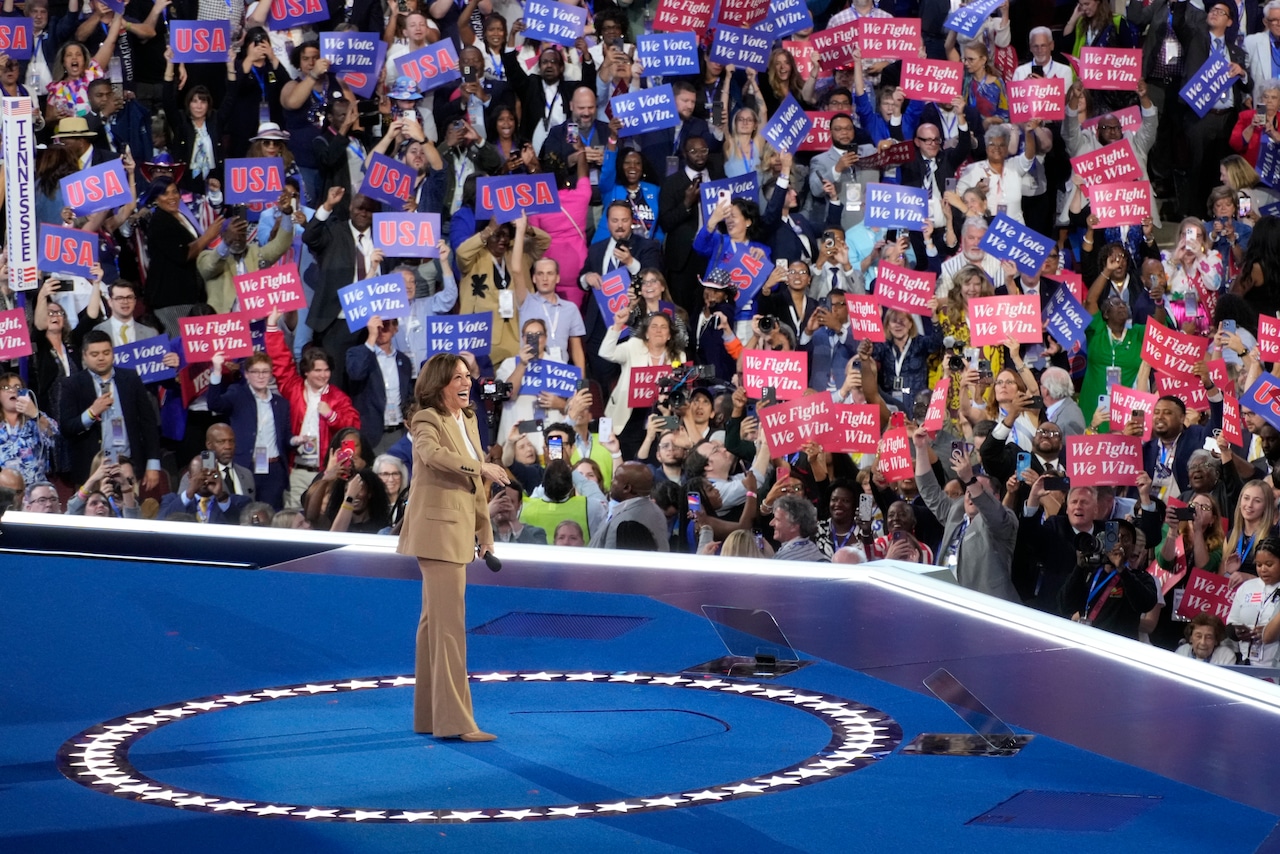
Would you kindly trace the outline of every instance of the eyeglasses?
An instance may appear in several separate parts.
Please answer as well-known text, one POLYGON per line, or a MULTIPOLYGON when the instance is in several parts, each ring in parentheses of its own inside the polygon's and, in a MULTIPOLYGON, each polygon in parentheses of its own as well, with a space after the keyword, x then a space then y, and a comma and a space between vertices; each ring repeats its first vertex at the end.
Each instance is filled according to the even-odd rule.
POLYGON ((42 497, 30 499, 28 503, 34 505, 38 504, 55 505, 59 503, 59 500, 57 496, 42 496, 42 497))
POLYGON ((940 137, 926 137, 916 136, 915 139, 920 142, 925 143, 936 143, 940 142, 940 137))
POLYGON ((132 302, 136 301, 136 296, 132 294, 123 294, 110 297, 110 300, 122 302, 132 302))
POLYGON ((47 310, 47 317, 51 318, 58 317, 67 317, 65 311, 59 310, 47 310))
POLYGON ((1103 124, 1099 123, 1096 127, 1100 130, 1117 131, 1122 130, 1122 126, 1118 123, 1112 124, 1103 124))
POLYGON ((400 479, 402 476, 400 472, 396 471, 387 471, 378 473, 379 478, 391 478, 400 479))
POLYGON ((0 391, 21 391, 24 387, 20 385, 14 385, 0 386, 0 391))
POLYGON ((269 376, 271 373, 271 369, 262 368, 258 369, 250 369, 245 372, 250 375, 261 376, 269 376))
POLYGON ((1054 437, 1058 437, 1062 435, 1059 430, 1049 430, 1042 428, 1036 430, 1035 435, 1039 436, 1054 437))

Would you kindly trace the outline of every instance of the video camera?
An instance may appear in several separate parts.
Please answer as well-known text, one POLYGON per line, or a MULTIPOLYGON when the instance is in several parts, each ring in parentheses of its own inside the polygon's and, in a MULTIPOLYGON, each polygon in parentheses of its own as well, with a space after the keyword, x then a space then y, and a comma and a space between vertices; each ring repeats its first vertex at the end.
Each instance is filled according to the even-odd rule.
POLYGON ((715 366, 686 363, 674 368, 672 374, 658 378, 658 404, 672 409, 685 405, 689 399, 689 394, 697 385, 700 380, 715 379, 715 366))
POLYGON ((481 378, 481 399, 491 403, 500 403, 508 401, 512 395, 513 387, 511 383, 501 381, 491 378, 481 378))

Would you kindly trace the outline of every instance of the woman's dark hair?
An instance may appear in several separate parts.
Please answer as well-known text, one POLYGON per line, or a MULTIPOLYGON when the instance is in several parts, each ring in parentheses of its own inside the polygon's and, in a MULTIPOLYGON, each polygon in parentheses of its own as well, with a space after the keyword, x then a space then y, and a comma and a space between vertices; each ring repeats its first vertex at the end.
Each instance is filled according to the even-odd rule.
POLYGON ((329 355, 322 347, 312 345, 304 348, 299 365, 300 372, 303 376, 313 370, 318 361, 324 361, 326 365, 332 369, 333 361, 329 355))
POLYGON ((477 177, 488 177, 486 173, 473 173, 464 180, 462 192, 461 206, 470 209, 474 209, 476 200, 476 181, 477 177))
POLYGON ((653 321, 657 318, 662 319, 668 325, 669 337, 666 346, 666 354, 669 360, 674 360, 677 356, 679 345, 677 340, 675 324, 671 317, 660 311, 656 313, 645 316, 640 322, 637 333, 641 340, 648 341, 648 334, 653 321))
POLYGON ((626 187, 626 182, 623 169, 624 163, 627 157, 634 155, 640 158, 641 166, 640 182, 657 183, 654 179, 656 173, 652 168, 648 160, 639 149, 631 148, 618 149, 615 163, 616 175, 615 182, 618 187, 626 187))
POLYGON ((650 496, 651 500, 661 509, 665 511, 670 508, 680 508, 682 499, 680 485, 668 479, 654 485, 650 496))
MULTIPOLYGON (((731 199, 731 205, 737 208, 742 215, 748 222, 745 236, 748 241, 758 242, 760 238, 760 210, 758 205, 751 200, 740 198, 731 199)), ((721 226, 727 233, 727 229, 722 221, 721 226)))
POLYGON ((209 89, 203 85, 195 85, 188 90, 183 101, 183 111, 189 113, 192 101, 199 98, 209 103, 209 107, 212 112, 214 105, 212 95, 209 89))
MULTIPOLYGON (((378 529, 387 528, 391 523, 391 511, 390 502, 385 486, 371 468, 353 470, 352 477, 363 481, 366 493, 368 523, 362 523, 362 527, 372 527, 376 525, 378 529)), ((325 513, 330 522, 335 518, 345 497, 345 487, 335 486, 330 492, 325 509, 325 513)))
POLYGON ((1231 293, 1226 293, 1219 296, 1213 317, 1213 325, 1218 325, 1225 320, 1234 320, 1238 328, 1247 330, 1256 337, 1257 333, 1258 313, 1241 296, 1231 293))
POLYGON ((623 550, 657 551, 657 545, 651 533, 641 522, 633 520, 624 520, 617 525, 615 536, 615 548, 623 550))
MULTIPOLYGON (((249 48, 254 44, 263 42, 270 43, 270 35, 264 27, 256 26, 246 30, 239 49, 236 56, 236 65, 240 66, 247 54, 249 48)), ((292 62, 296 67, 298 63, 292 62)))
POLYGON ((60 145, 50 146, 39 152, 36 164, 36 179, 40 192, 47 196, 60 196, 60 181, 80 170, 78 162, 70 150, 60 145))
POLYGON ((296 68, 300 67, 300 62, 303 51, 309 48, 315 48, 319 53, 320 47, 318 41, 314 40, 307 40, 296 46, 292 50, 289 55, 290 63, 296 68))
POLYGON ((1272 216, 1264 216, 1256 223, 1240 264, 1240 271, 1232 287, 1232 292, 1239 294, 1260 313, 1274 315, 1280 310, 1280 219, 1272 216), (1262 284, 1254 286, 1252 270, 1257 264, 1262 270, 1262 284))
POLYGON ((543 478, 543 488, 545 497, 550 501, 559 503, 566 500, 573 495, 574 489, 572 474, 572 470, 565 459, 548 461, 543 478))
MULTIPOLYGON (((485 124, 489 140, 498 140, 497 122, 500 116, 505 113, 511 115, 515 128, 512 139, 513 149, 518 151, 521 141, 519 130, 519 120, 514 108, 506 104, 502 104, 491 111, 486 111, 485 124)), ((472 180, 469 175, 467 180, 472 180)))
POLYGON ((443 399, 443 391, 452 382, 456 367, 462 360, 459 356, 447 353, 438 353, 430 358, 422 367, 414 387, 414 396, 422 408, 430 407, 441 413, 446 411, 443 399))
POLYGON ((482 31, 487 29, 491 23, 498 22, 502 24, 504 31, 508 31, 509 29, 507 22, 504 16, 495 12, 484 17, 483 22, 482 31))
POLYGON ((1280 559, 1280 537, 1274 536, 1268 536, 1261 540, 1255 550, 1255 556, 1257 552, 1265 551, 1280 559))
POLYGON ((328 454, 335 453, 346 439, 355 439, 359 455, 365 462, 367 467, 372 465, 372 451, 363 440, 358 428, 354 427, 345 427, 335 432, 330 438, 328 446, 328 454))

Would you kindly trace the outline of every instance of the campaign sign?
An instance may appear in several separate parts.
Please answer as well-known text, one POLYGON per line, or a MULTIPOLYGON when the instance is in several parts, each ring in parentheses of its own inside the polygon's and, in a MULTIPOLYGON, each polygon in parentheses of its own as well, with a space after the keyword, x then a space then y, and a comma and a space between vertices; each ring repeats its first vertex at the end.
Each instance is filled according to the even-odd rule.
POLYGON ((746 29, 751 29, 764 20, 769 10, 769 0, 720 0, 717 15, 717 26, 724 25, 746 29))
POLYGON ((1197 72, 1189 78, 1180 91, 1181 97, 1201 119, 1227 94, 1237 77, 1229 71, 1230 58, 1225 52, 1212 52, 1197 72))
POLYGON ((728 270, 732 282, 737 290, 737 306, 744 306, 756 296, 775 267, 767 260, 761 260, 750 254, 749 247, 745 247, 727 262, 720 263, 718 267, 728 270))
POLYGON ((854 63, 854 54, 859 38, 859 21, 856 20, 847 24, 813 33, 809 41, 817 53, 821 70, 826 74, 838 69, 854 63))
POLYGON ((737 177, 704 182, 700 186, 699 194, 704 222, 710 217, 719 201, 721 191, 728 191, 730 198, 742 198, 758 204, 759 198, 758 172, 751 170, 748 174, 737 177))
POLYGON ((936 295, 936 274, 928 271, 917 271, 904 267, 882 262, 878 267, 874 285, 874 294, 886 309, 895 309, 926 317, 933 315, 927 303, 936 295))
MULTIPOLYGON (((33 24, 31 18, 10 17, 0 18, 0 52, 12 60, 27 60, 32 57, 33 43, 33 24)), ((222 60, 226 60, 226 51, 224 47, 222 60)))
POLYGON ((458 315, 434 315, 426 318, 426 329, 427 351, 433 354, 469 352, 475 355, 489 354, 492 343, 492 332, 493 312, 481 312, 472 314, 458 315))
POLYGON ((887 147, 878 150, 872 155, 860 158, 856 165, 859 170, 867 169, 882 170, 890 169, 908 162, 913 159, 917 150, 913 141, 909 140, 892 144, 887 147))
POLYGON ((1130 225, 1139 225, 1144 218, 1152 214, 1150 183, 1146 181, 1131 181, 1127 182, 1096 184, 1087 187, 1087 193, 1090 198, 1091 213, 1098 218, 1097 228, 1130 225))
POLYGON ((794 154, 808 135, 812 124, 807 114, 794 96, 788 93, 785 100, 781 103, 764 128, 764 135, 766 139, 775 150, 784 153, 794 154))
POLYGON ((1135 436, 1126 436, 1112 433, 1090 436, 1081 435, 1067 437, 1067 472, 1072 486, 1135 486, 1143 470, 1142 439, 1135 436))
POLYGON ((661 377, 671 375, 674 369, 669 365, 657 366, 634 366, 630 367, 628 406, 632 408, 650 408, 657 402, 659 393, 658 382, 661 377))
POLYGON ((858 21, 858 40, 861 50, 861 57, 865 60, 897 60, 911 56, 917 56, 922 45, 921 22, 919 18, 863 18, 858 21))
POLYGON ((325 0, 271 0, 270 15, 271 29, 277 31, 300 27, 306 24, 322 23, 328 21, 330 16, 329 6, 325 0))
MULTIPOLYGON (((421 92, 427 92, 462 78, 458 66, 458 58, 452 39, 443 38, 436 42, 397 59, 399 73, 410 78, 421 92)), ((540 0, 532 0, 528 8, 540 0)))
POLYGON ((970 299, 967 304, 971 346, 1002 345, 1010 336, 1018 343, 1037 344, 1042 342, 1043 332, 1039 296, 995 296, 970 299))
POLYGON ((804 395, 808 382, 808 354, 804 351, 789 352, 765 350, 743 350, 742 356, 743 387, 751 398, 759 399, 764 388, 775 387, 778 400, 793 400, 804 395))
MULTIPOLYGON (((600 287, 591 289, 606 327, 613 325, 615 312, 629 305, 631 278, 629 271, 624 267, 618 267, 602 278, 600 287)), ((628 330, 624 329, 620 339, 626 337, 628 330)))
POLYGON ((757 71, 767 71, 772 44, 770 38, 755 31, 729 26, 719 26, 716 30, 709 57, 712 61, 741 68, 751 68, 757 71))
MULTIPOLYGON (((1182 399, 1189 410, 1208 412, 1211 408, 1208 399, 1208 394, 1199 378, 1179 375, 1173 375, 1156 372, 1155 377, 1156 388, 1158 395, 1173 395, 1182 399)), ((1221 359, 1207 361, 1206 365, 1211 381, 1220 389, 1232 387, 1233 382, 1228 375, 1225 361, 1221 359)))
POLYGON ((416 173, 412 168, 401 162, 378 152, 373 152, 358 193, 390 205, 400 211, 412 197, 416 173))
POLYGON ((1122 139, 1086 154, 1071 158, 1072 171, 1081 177, 1085 186, 1101 183, 1143 180, 1142 172, 1129 140, 1122 139))
POLYGON ((909 58, 902 61, 901 89, 907 99, 946 104, 960 96, 964 70, 963 64, 958 62, 909 58))
POLYGON ((174 20, 169 23, 172 58, 173 63, 221 63, 225 64, 231 42, 230 25, 229 21, 186 21, 174 20))
POLYGON ((795 60, 797 69, 802 81, 807 82, 812 74, 813 59, 816 55, 816 50, 810 40, 804 41, 784 41, 782 45, 784 49, 790 52, 795 60))
POLYGON ((1223 435, 1231 445, 1243 449, 1244 441, 1242 415, 1239 400, 1235 395, 1223 390, 1223 406, 1222 427, 1223 435))
POLYGON ((657 87, 639 90, 614 96, 610 100, 614 117, 623 125, 616 134, 621 138, 679 126, 681 120, 678 114, 671 85, 665 84, 657 87))
POLYGON ((1120 386, 1112 386, 1109 393, 1110 399, 1110 408, 1109 412, 1110 432, 1114 434, 1122 433, 1131 416, 1134 411, 1142 412, 1144 431, 1141 437, 1143 442, 1150 441, 1152 433, 1153 413, 1158 395, 1120 386))
POLYGON ((372 225, 372 245, 377 249, 381 249, 386 257, 399 258, 439 258, 438 244, 440 240, 440 213, 374 213, 372 225))
POLYGON ((1050 281, 1057 282, 1069 289, 1071 293, 1078 302, 1082 303, 1085 297, 1086 291, 1083 281, 1083 277, 1078 273, 1063 269, 1051 276, 1046 274, 1044 278, 1050 281))
POLYGON ((879 406, 868 404, 843 404, 829 403, 828 430, 818 440, 825 451, 833 453, 875 453, 879 444, 880 432, 880 417, 879 406))
POLYGON ((584 34, 587 12, 585 8, 571 6, 546 0, 527 0, 524 4, 524 16, 525 28, 522 34, 526 40, 532 39, 571 47, 584 34))
POLYGON ((397 272, 389 275, 359 281, 338 290, 338 297, 350 331, 358 332, 364 329, 372 317, 379 316, 383 321, 395 318, 407 318, 410 314, 410 299, 403 276, 397 272))
POLYGON ((561 208, 558 192, 553 176, 542 174, 477 178, 476 188, 476 211, 478 220, 492 219, 499 224, 519 219, 522 211, 529 214, 558 212, 561 208))
POLYGON ((932 392, 925 418, 921 426, 931 433, 935 433, 941 430, 947 411, 947 402, 951 384, 951 377, 943 377, 935 387, 932 392))
POLYGON ((226 203, 230 205, 258 202, 275 202, 283 192, 283 181, 284 169, 282 157, 264 158, 230 158, 226 160, 224 170, 226 177, 224 184, 226 203))
POLYGON ((1054 247, 1054 242, 1001 212, 991 223, 980 243, 980 248, 997 258, 1011 260, 1023 275, 1034 275, 1038 273, 1049 253, 1054 247))
MULTIPOLYGON (((1142 114, 1140 106, 1135 105, 1114 111, 1110 114, 1119 120, 1123 132, 1137 132, 1142 124, 1142 114)), ((1081 129, 1090 129, 1097 125, 1106 113, 1086 119, 1079 117, 1081 129)))
POLYGON ((653 30, 663 32, 681 32, 692 31, 700 35, 707 31, 714 6, 713 0, 659 0, 653 23, 653 30))
POLYGON ((175 347, 180 346, 180 342, 161 335, 113 347, 114 367, 133 369, 142 381, 147 384, 173 379, 177 374, 179 368, 165 366, 162 361, 170 352, 176 352, 175 347))
POLYGON ((915 231, 920 230, 928 217, 929 191, 925 189, 894 184, 870 183, 866 185, 866 209, 864 224, 870 228, 881 228, 904 229, 915 231))
POLYGON ((1280 319, 1265 315, 1259 315, 1258 322, 1258 333, 1257 340, 1260 354, 1262 361, 1267 362, 1280 361, 1280 319))
POLYGON ((1069 286, 1064 284, 1056 288, 1044 312, 1044 325, 1049 334, 1069 353, 1077 351, 1085 347, 1085 331, 1091 321, 1091 316, 1076 297, 1069 286))
POLYGON ((878 446, 877 470, 891 483, 914 477, 914 465, 911 455, 910 442, 906 427, 887 430, 884 434, 878 446))
POLYGON ((1141 76, 1142 64, 1142 48, 1127 49, 1119 48, 1083 47, 1080 53, 1078 74, 1081 82, 1086 89, 1119 91, 1129 92, 1136 91, 1141 76))
POLYGON ((319 35, 320 54, 322 58, 329 60, 331 72, 341 72, 354 71, 375 74, 378 70, 379 45, 385 46, 380 37, 372 33, 354 32, 324 32, 319 35))
POLYGON ((1199 614, 1205 612, 1215 613, 1224 623, 1230 614, 1234 596, 1230 586, 1230 582, 1225 576, 1192 567, 1184 592, 1176 612, 1177 616, 1190 620, 1199 614))
POLYGON ((1014 123, 1021 123, 1036 119, 1047 121, 1059 121, 1065 118, 1065 104, 1066 80, 1056 77, 1049 78, 1034 78, 1008 82, 1008 95, 1010 118, 1014 123))
POLYGON ((254 351, 249 318, 239 313, 224 314, 182 318, 180 324, 182 351, 188 363, 210 362, 215 353, 222 353, 228 360, 249 357, 254 351))
POLYGON ((98 263, 98 242, 96 233, 65 227, 43 224, 40 229, 38 264, 41 271, 57 274, 63 273, 90 278, 92 266, 98 263))
POLYGON ((880 302, 875 296, 848 294, 845 298, 849 313, 849 335, 852 340, 869 340, 874 343, 882 343, 886 340, 882 322, 880 302))
POLYGON ((0 312, 0 360, 10 360, 29 355, 33 352, 28 325, 24 309, 22 307, 0 312))
MULTIPOLYGON (((1261 138, 1257 162, 1255 168, 1264 184, 1274 189, 1280 186, 1280 145, 1271 140, 1269 136, 1263 134, 1261 138)), ((1275 214, 1267 212, 1265 207, 1258 212, 1263 216, 1275 214)))
POLYGON ((1239 400, 1241 404, 1264 419, 1274 427, 1280 431, 1280 379, 1268 373, 1264 373, 1250 387, 1239 400))
POLYGON ((697 34, 691 31, 687 32, 642 34, 636 38, 636 58, 642 65, 645 77, 690 75, 698 73, 699 67, 697 34))
POLYGON ((268 316, 274 308, 284 312, 305 308, 307 302, 297 264, 288 263, 251 273, 234 276, 234 283, 241 313, 252 320, 268 316))
POLYGON ((797 148, 798 152, 817 151, 826 151, 830 149, 832 144, 830 125, 832 118, 839 113, 835 111, 807 111, 806 115, 810 121, 810 128, 808 133, 797 148))
POLYGON ((958 33, 969 39, 975 39, 986 20, 996 9, 1000 7, 1004 0, 975 0, 973 2, 960 6, 948 15, 944 23, 944 28, 958 33))
POLYGON ((573 365, 541 359, 532 361, 527 365, 522 381, 520 394, 535 394, 546 391, 566 399, 573 397, 577 390, 577 384, 582 376, 582 370, 573 365))
POLYGON ((1143 360, 1159 371, 1183 377, 1190 381, 1195 379, 1194 368, 1202 358, 1209 345, 1209 339, 1165 328, 1158 323, 1148 322, 1145 326, 1145 331, 1141 355, 1143 360))
POLYGON ((830 411, 833 406, 830 395, 823 393, 803 396, 758 410, 758 417, 771 455, 778 456, 799 451, 808 443, 818 441, 832 430, 830 422, 830 411))
POLYGON ((134 200, 127 178, 120 160, 116 159, 97 166, 90 166, 60 180, 63 202, 80 216, 125 205, 134 200))
MULTIPOLYGON (((804 0, 772 0, 769 5, 767 17, 756 28, 769 34, 775 40, 804 30, 813 28, 814 24, 808 5, 804 0)), ((800 58, 796 56, 797 65, 799 69, 800 58)))

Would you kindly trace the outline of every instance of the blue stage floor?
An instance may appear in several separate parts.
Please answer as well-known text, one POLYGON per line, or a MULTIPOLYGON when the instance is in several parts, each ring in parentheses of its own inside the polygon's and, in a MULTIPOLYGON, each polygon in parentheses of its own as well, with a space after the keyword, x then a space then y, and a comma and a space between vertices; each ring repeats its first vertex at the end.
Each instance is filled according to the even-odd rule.
MULTIPOLYGON (((680 676, 682 670, 723 654, 721 642, 703 618, 645 595, 472 585, 468 593, 468 624, 475 628, 517 611, 631 618, 599 640, 474 634, 468 639, 478 721, 500 740, 474 746, 412 734, 410 676, 420 586, 409 580, 5 555, 0 560, 0 596, 7 606, 0 637, 6 655, 0 701, 0 850, 8 852, 386 851, 457 850, 828 851, 1256 851, 1276 826, 1276 815, 1042 735, 1012 759, 905 756, 892 749, 922 732, 963 730, 949 708, 923 695, 827 661, 763 683, 680 676)), ((1118 716, 1111 738, 1121 740, 1134 723, 1118 716)), ((1223 774, 1205 746, 1207 773, 1223 774)), ((500 580, 520 583, 511 563, 500 580)))

